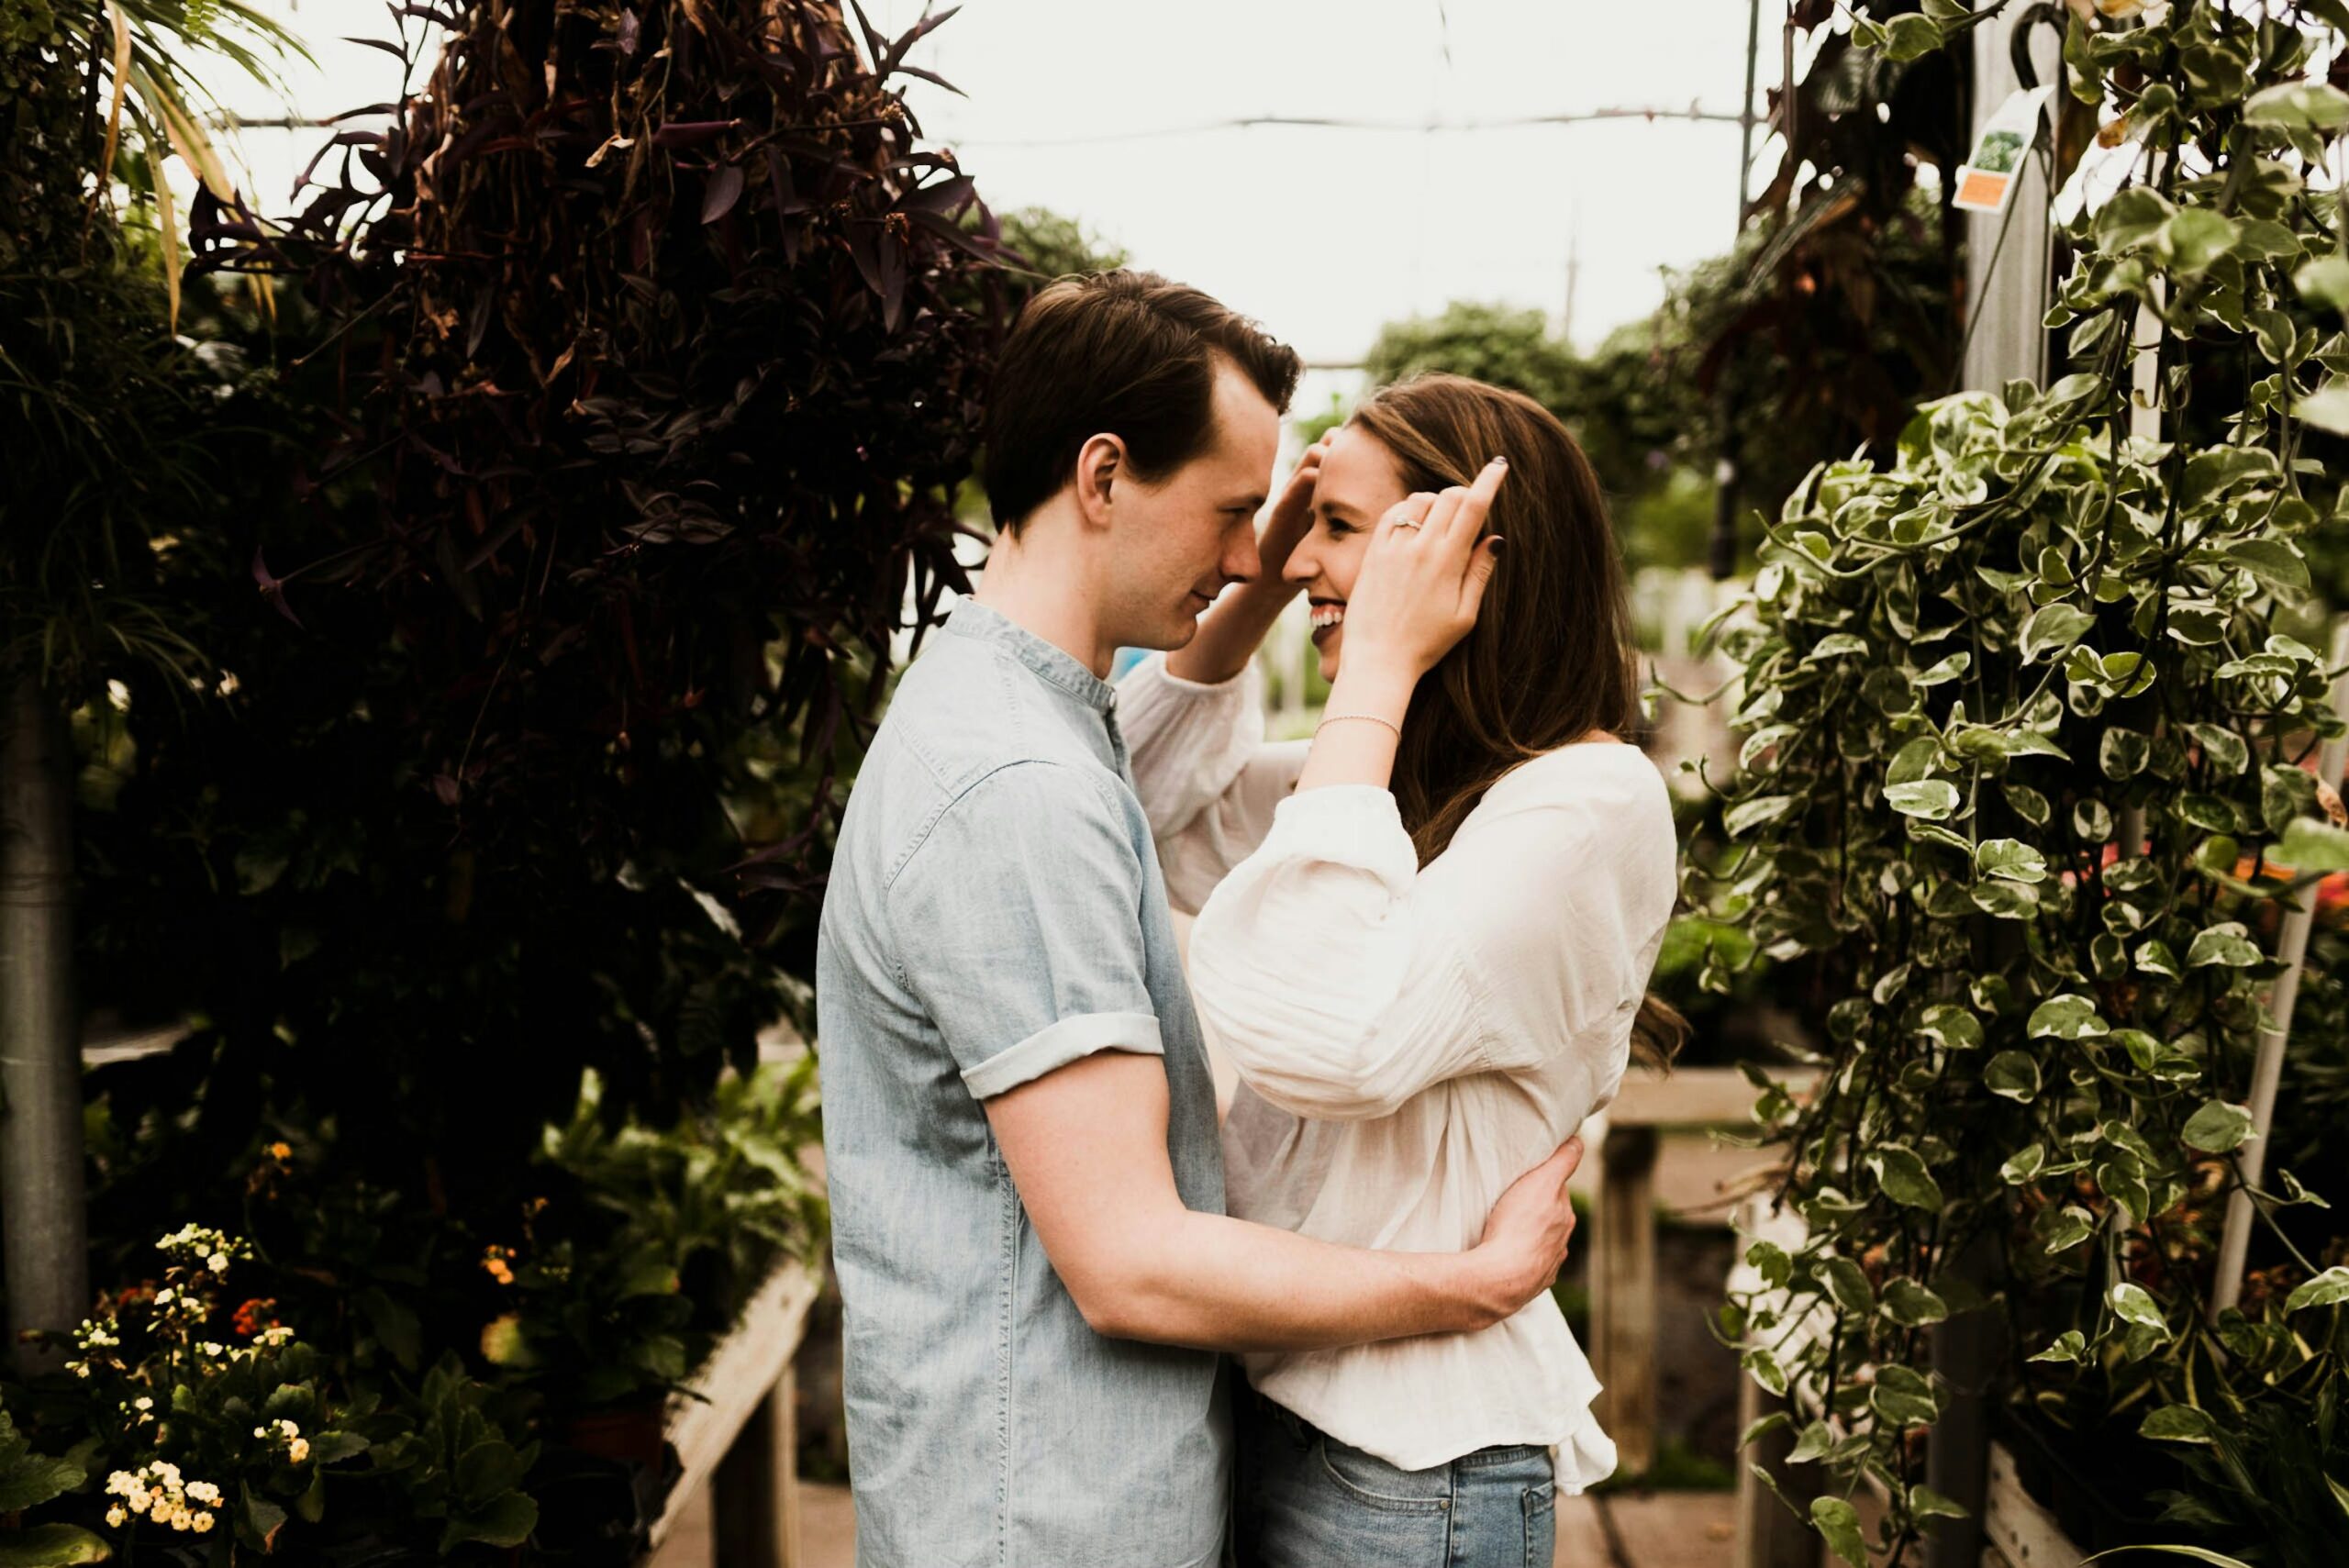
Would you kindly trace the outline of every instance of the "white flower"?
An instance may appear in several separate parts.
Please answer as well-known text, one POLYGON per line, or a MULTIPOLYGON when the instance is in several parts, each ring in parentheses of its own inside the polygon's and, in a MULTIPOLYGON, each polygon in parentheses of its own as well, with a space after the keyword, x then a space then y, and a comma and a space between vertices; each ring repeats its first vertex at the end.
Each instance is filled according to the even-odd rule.
POLYGON ((253 1436, 258 1439, 266 1439, 269 1435, 267 1429, 262 1427, 256 1427, 253 1430, 253 1436))
POLYGON ((109 1507, 106 1515, 106 1521, 109 1528, 119 1529, 124 1525, 129 1516, 120 1504, 109 1507))
POLYGON ((311 1447, 306 1440, 297 1438, 293 1440, 289 1449, 289 1460, 297 1464, 306 1461, 311 1447))
POLYGON ((133 1408, 139 1410, 149 1410, 152 1408, 153 1402, 151 1397, 142 1396, 134 1401, 133 1408))
POLYGON ((125 1500, 130 1512, 134 1514, 144 1514, 149 1510, 150 1499, 145 1490, 133 1490, 127 1495, 125 1500))
POLYGON ((169 1287, 164 1287, 157 1291, 154 1300, 158 1306, 167 1305, 173 1300, 173 1291, 169 1287))
POLYGON ((226 1251, 214 1251, 207 1260, 207 1266, 213 1273, 225 1276, 228 1271, 230 1260, 226 1251))

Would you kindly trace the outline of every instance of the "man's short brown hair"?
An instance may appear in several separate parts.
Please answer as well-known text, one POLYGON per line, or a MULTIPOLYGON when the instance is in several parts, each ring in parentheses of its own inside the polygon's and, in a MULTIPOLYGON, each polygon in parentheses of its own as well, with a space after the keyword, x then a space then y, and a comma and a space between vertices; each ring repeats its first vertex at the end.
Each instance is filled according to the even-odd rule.
POLYGON ((1058 280, 1030 298, 1006 341, 996 368, 985 427, 985 485, 996 527, 1011 533, 1068 482, 1084 441, 1104 432, 1121 438, 1134 476, 1152 482, 1200 454, 1212 436, 1212 399, 1218 355, 1232 361, 1278 411, 1286 412, 1302 367, 1295 351, 1201 291, 1146 272, 1119 270, 1058 280))

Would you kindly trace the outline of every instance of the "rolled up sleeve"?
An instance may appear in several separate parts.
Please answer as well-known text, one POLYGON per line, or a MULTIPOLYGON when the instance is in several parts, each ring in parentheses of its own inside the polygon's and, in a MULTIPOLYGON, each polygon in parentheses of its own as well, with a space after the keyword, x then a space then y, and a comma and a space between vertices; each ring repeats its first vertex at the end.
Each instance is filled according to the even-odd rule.
POLYGON ((999 769, 968 788, 945 809, 890 882, 886 906, 903 957, 905 984, 933 1018, 970 1094, 987 1100, 1102 1050, 1163 1055, 1158 1018, 1147 987, 1141 904, 1146 882, 1129 824, 1097 783, 1064 766, 1030 761, 999 769))

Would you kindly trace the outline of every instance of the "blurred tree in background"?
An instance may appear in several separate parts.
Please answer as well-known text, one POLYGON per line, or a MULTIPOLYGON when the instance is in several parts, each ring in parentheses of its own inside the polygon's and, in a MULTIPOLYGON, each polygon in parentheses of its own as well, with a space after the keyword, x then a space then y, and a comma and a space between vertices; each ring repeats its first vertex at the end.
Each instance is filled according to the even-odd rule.
POLYGON ((1013 285, 1023 298, 1044 283, 1063 276, 1113 270, 1130 264, 1130 251, 1099 237, 1079 220, 1041 206, 1029 206, 997 214, 1003 256, 1013 285))

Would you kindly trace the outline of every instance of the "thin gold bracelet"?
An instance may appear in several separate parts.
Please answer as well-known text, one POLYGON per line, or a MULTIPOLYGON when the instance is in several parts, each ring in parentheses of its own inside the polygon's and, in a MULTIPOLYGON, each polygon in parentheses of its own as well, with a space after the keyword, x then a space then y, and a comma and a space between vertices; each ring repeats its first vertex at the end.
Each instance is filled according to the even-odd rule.
POLYGON ((1344 714, 1326 715, 1317 726, 1315 733, 1317 737, 1321 728, 1331 723, 1351 720, 1366 721, 1384 726, 1395 734, 1399 743, 1402 735, 1398 725, 1391 721, 1375 715, 1348 713, 1344 714))

